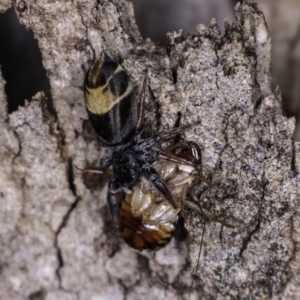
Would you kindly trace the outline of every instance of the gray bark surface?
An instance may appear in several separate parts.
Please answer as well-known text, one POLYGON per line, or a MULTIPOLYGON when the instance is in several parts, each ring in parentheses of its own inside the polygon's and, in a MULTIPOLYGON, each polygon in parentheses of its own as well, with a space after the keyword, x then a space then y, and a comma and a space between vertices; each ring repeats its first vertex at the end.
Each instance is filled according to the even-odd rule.
POLYGON ((12 3, 11 5, 11 1, 7 0, 3 0, 2 2, 1 0, 0 7, 0 11, 1 13, 5 11, 6 10, 11 7, 12 3))
MULTIPOLYGON (((0 80, 0 149, 1 161, 0 186, 0 299, 150 299, 189 299, 298 299, 300 294, 299 199, 300 144, 292 141, 296 121, 283 116, 280 107, 280 95, 272 92, 270 82, 271 44, 263 14, 252 0, 236 6, 237 22, 226 25, 225 35, 221 35, 214 19, 209 28, 199 24, 193 36, 180 31, 168 34, 169 43, 167 52, 150 41, 143 41, 134 20, 132 4, 128 1, 14 1, 13 4, 21 23, 34 32, 43 56, 43 63, 51 83, 51 98, 39 93, 22 107, 8 115, 3 79, 0 80), (194 141, 202 148, 204 176, 215 185, 203 182, 197 189, 197 196, 202 205, 236 228, 222 228, 221 224, 210 222, 206 224, 202 253, 193 288, 189 294, 192 279, 191 270, 196 266, 203 227, 203 218, 194 212, 187 210, 185 220, 189 238, 185 243, 174 240, 166 247, 156 253, 136 252, 125 245, 114 232, 106 202, 108 177, 102 176, 81 175, 74 166, 84 167, 99 166, 101 156, 110 154, 110 150, 101 148, 88 120, 83 97, 83 84, 86 71, 93 60, 104 50, 122 63, 139 93, 144 75, 147 69, 149 77, 146 107, 145 126, 157 132, 173 127, 178 121, 182 124, 197 124, 183 133, 184 139, 194 141), (52 99, 55 114, 49 113, 46 105, 52 99)), ((3 4, 0 10, 9 8, 3 4)))

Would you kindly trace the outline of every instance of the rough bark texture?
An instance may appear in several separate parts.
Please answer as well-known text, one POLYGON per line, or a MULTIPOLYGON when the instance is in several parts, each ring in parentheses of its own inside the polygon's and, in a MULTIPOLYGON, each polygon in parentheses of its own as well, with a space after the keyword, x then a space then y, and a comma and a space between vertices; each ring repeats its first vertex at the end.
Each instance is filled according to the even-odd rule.
POLYGON ((11 7, 12 3, 11 5, 11 1, 7 0, 3 0, 2 2, 1 0, 0 7, 0 13, 4 12, 6 10, 11 7))
MULTIPOLYGON (((270 86, 270 41, 263 15, 252 0, 236 7, 237 23, 226 24, 226 35, 222 36, 213 20, 210 29, 199 24, 193 37, 182 32, 168 34, 169 44, 167 53, 149 41, 143 42, 135 23, 131 3, 125 0, 101 1, 14 1, 13 3, 21 23, 34 32, 39 44, 51 85, 52 98, 47 100, 41 92, 14 113, 7 115, 3 80, 0 81, 0 153, 1 157, 0 190, 0 299, 7 299, 188 299, 270 299, 296 299, 300 296, 299 197, 300 145, 293 142, 294 120, 283 117, 280 107, 280 96, 272 93, 270 86), (174 240, 165 248, 155 253, 137 253, 122 243, 113 230, 106 202, 107 180, 102 176, 80 176, 74 167, 99 166, 99 160, 108 150, 101 149, 88 121, 83 96, 84 75, 91 62, 103 50, 121 61, 139 91, 145 71, 149 73, 149 87, 146 104, 145 126, 158 130, 173 127, 176 122, 182 124, 199 124, 186 131, 184 138, 197 142, 202 147, 204 175, 216 185, 201 184, 198 188, 197 196, 202 205, 237 227, 231 229, 223 228, 217 223, 208 223, 205 230, 203 249, 195 283, 189 298, 189 287, 191 283, 191 267, 195 268, 203 226, 203 218, 191 211, 186 211, 186 227, 189 233, 188 241, 179 243, 174 240), (48 112, 49 100, 53 100, 54 114, 48 112)), ((0 9, 7 8, 1 4, 0 9)))

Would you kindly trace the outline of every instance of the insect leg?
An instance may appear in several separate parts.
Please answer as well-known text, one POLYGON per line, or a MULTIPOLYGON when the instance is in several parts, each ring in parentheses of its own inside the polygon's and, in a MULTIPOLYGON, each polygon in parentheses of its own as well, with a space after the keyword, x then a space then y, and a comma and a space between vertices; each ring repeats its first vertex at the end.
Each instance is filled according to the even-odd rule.
POLYGON ((112 178, 112 179, 109 184, 108 187, 107 199, 113 221, 117 229, 119 228, 119 206, 125 196, 124 192, 120 187, 115 178, 112 178))
POLYGON ((199 269, 200 260, 202 249, 203 242, 205 230, 206 222, 204 219, 203 229, 201 238, 200 247, 198 254, 196 266, 194 271, 193 274, 192 282, 190 287, 189 296, 192 290, 196 275, 197 275, 198 267, 199 269))
POLYGON ((181 159, 189 162, 189 164, 193 164, 197 169, 201 169, 202 163, 202 159, 201 150, 200 148, 195 142, 182 140, 182 141, 163 149, 167 153, 171 152, 173 155, 181 159))
POLYGON ((177 206, 175 202, 171 193, 165 184, 159 177, 155 169, 148 165, 147 164, 144 168, 145 173, 149 176, 149 178, 152 183, 156 188, 159 192, 161 192, 165 199, 170 202, 172 206, 173 205, 174 208, 177 208, 177 206))
POLYGON ((219 223, 229 228, 234 228, 237 227, 233 225, 226 222, 221 219, 216 215, 204 208, 203 208, 198 204, 197 204, 194 202, 186 200, 184 204, 188 207, 201 215, 205 218, 211 221, 219 223))
POLYGON ((188 142, 182 138, 181 137, 177 137, 179 138, 175 139, 179 141, 174 144, 170 145, 165 148, 164 149, 164 150, 169 151, 173 153, 176 153, 177 150, 180 149, 178 150, 184 149, 188 147, 188 142))
POLYGON ((170 153, 159 150, 159 159, 162 160, 171 162, 185 165, 189 165, 194 166, 194 163, 184 159, 170 153))

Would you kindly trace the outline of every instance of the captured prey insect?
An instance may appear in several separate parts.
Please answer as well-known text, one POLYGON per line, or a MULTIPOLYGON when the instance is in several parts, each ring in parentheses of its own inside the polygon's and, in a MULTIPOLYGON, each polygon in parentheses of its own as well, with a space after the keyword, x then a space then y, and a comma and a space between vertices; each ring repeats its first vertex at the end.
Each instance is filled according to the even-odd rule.
POLYGON ((163 195, 144 177, 133 188, 133 192, 126 195, 121 207, 121 212, 120 219, 123 226, 120 231, 121 238, 130 246, 135 249, 140 250, 146 249, 151 250, 157 250, 165 245, 171 240, 174 235, 178 219, 183 207, 188 204, 186 200, 189 190, 196 182, 199 179, 197 167, 197 157, 201 160, 201 155, 199 147, 195 143, 183 141, 172 146, 172 154, 178 154, 178 158, 186 160, 186 164, 180 164, 168 161, 155 161, 152 165, 161 180, 165 182, 167 186, 172 192, 172 196, 175 203, 176 207, 165 200, 163 195), (194 153, 198 156, 188 157, 184 158, 184 155, 192 151, 196 147, 198 151, 194 153), (191 162, 194 165, 186 165, 191 162))
MULTIPOLYGON (((195 170, 201 165, 201 155, 200 150, 194 142, 176 143, 171 150, 161 148, 160 143, 164 141, 173 139, 180 133, 190 126, 179 127, 163 132, 155 133, 146 137, 143 136, 143 119, 147 80, 145 76, 139 101, 137 101, 132 83, 128 75, 120 64, 111 59, 104 51, 92 65, 87 73, 85 81, 85 98, 88 115, 103 147, 112 147, 112 155, 101 160, 101 165, 106 168, 112 166, 114 176, 111 180, 108 187, 107 199, 113 221, 120 233, 121 238, 132 247, 139 250, 156 250, 164 246, 172 239, 181 209, 179 199, 187 194, 187 189, 196 181, 195 170), (183 166, 190 167, 189 171, 179 171, 183 166), (162 160, 174 166, 161 166, 162 160), (180 176, 187 177, 183 180, 180 176), (172 187, 172 193, 168 189, 172 187)), ((205 214, 200 207, 200 213, 205 214)))
POLYGON ((175 232, 177 222, 179 215, 185 217, 184 209, 188 207, 203 216, 205 220, 209 220, 220 223, 228 227, 233 227, 221 219, 214 214, 200 206, 194 195, 195 191, 201 180, 203 180, 202 173, 201 151, 198 145, 191 141, 188 142, 184 140, 171 146, 168 149, 173 155, 186 161, 192 163, 192 165, 167 161, 156 161, 152 165, 158 174, 161 180, 165 182, 168 188, 172 191, 172 195, 177 207, 177 210, 169 203, 165 201, 163 197, 148 180, 144 178, 134 186, 133 193, 127 194, 122 204, 120 220, 125 225, 121 230, 120 235, 128 245, 137 250, 142 250, 146 248, 149 250, 157 250, 167 244, 172 238, 175 232))

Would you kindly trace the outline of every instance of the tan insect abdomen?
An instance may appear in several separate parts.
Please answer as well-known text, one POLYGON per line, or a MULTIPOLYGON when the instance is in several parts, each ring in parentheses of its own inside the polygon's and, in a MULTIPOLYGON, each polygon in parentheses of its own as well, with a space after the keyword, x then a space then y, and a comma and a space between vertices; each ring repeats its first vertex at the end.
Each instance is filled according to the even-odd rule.
POLYGON ((174 234, 179 212, 181 210, 175 208, 165 200, 158 203, 155 202, 155 197, 151 192, 143 194, 139 183, 134 188, 133 194, 128 194, 122 204, 121 213, 121 220, 120 235, 123 240, 131 247, 138 250, 151 250, 149 251, 157 250, 165 246, 172 238, 174 234))

